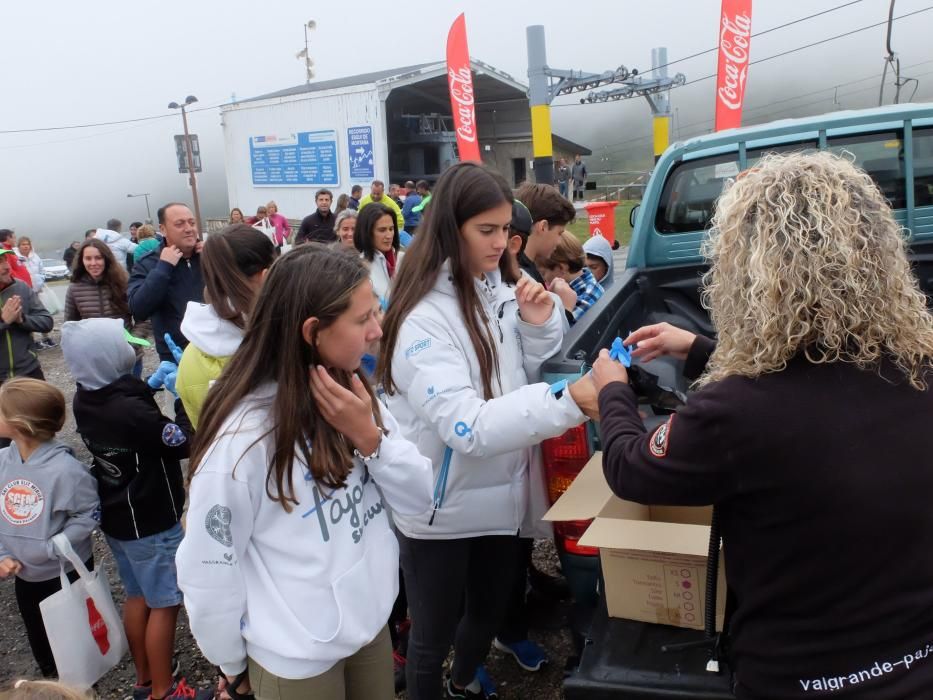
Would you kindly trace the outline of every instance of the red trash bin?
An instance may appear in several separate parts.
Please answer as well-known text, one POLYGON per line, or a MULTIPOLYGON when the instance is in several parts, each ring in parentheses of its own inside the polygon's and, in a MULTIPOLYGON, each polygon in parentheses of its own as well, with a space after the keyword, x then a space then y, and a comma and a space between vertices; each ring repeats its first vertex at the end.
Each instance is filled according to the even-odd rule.
POLYGON ((604 202, 588 202, 584 206, 588 214, 589 228, 590 236, 602 235, 610 244, 614 250, 616 246, 615 231, 615 223, 614 210, 618 203, 617 201, 606 201, 604 202))

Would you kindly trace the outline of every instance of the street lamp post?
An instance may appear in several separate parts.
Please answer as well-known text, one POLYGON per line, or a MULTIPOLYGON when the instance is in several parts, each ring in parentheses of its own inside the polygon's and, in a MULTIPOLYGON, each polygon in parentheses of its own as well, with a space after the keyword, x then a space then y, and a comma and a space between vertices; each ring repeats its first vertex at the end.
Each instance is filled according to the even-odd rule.
POLYGON ((193 201, 199 236, 202 230, 202 224, 194 165, 194 162, 185 107, 197 102, 199 100, 194 96, 190 95, 185 98, 184 104, 179 105, 177 102, 171 102, 167 107, 171 109, 180 109, 182 114, 185 140, 189 180, 192 191, 193 201))
POLYGON ((144 197, 147 211, 147 223, 151 224, 152 222, 151 212, 149 203, 149 199, 150 193, 142 193, 138 194, 126 194, 127 198, 144 197))

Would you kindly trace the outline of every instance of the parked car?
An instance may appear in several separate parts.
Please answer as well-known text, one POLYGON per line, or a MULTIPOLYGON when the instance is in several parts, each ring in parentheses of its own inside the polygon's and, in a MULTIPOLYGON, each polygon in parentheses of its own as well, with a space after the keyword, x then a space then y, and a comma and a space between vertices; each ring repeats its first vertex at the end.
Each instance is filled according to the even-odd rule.
POLYGON ((45 276, 46 281, 53 281, 65 279, 69 278, 70 272, 68 267, 63 260, 57 259, 42 259, 45 276))

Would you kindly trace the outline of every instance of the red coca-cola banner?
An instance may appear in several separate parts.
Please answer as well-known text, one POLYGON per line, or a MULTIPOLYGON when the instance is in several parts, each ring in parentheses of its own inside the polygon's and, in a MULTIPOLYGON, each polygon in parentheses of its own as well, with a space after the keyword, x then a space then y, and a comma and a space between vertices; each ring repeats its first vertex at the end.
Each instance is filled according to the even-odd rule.
POLYGON ((452 25, 448 35, 447 48, 447 64, 449 92, 459 154, 461 161, 481 161, 479 145, 477 133, 473 83, 466 33, 465 16, 461 13, 452 25))
POLYGON ((747 79, 750 45, 752 0, 722 0, 722 7, 719 37, 719 50, 715 118, 715 131, 741 126, 742 109, 747 79))

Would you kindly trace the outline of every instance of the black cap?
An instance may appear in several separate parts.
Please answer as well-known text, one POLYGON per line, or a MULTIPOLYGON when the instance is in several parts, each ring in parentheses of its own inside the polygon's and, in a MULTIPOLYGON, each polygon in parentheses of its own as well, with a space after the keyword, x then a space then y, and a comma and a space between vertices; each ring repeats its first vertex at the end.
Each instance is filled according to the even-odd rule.
POLYGON ((526 236, 530 234, 534 222, 529 210, 522 202, 517 199, 513 201, 512 210, 512 216, 510 224, 510 228, 514 231, 526 236))

